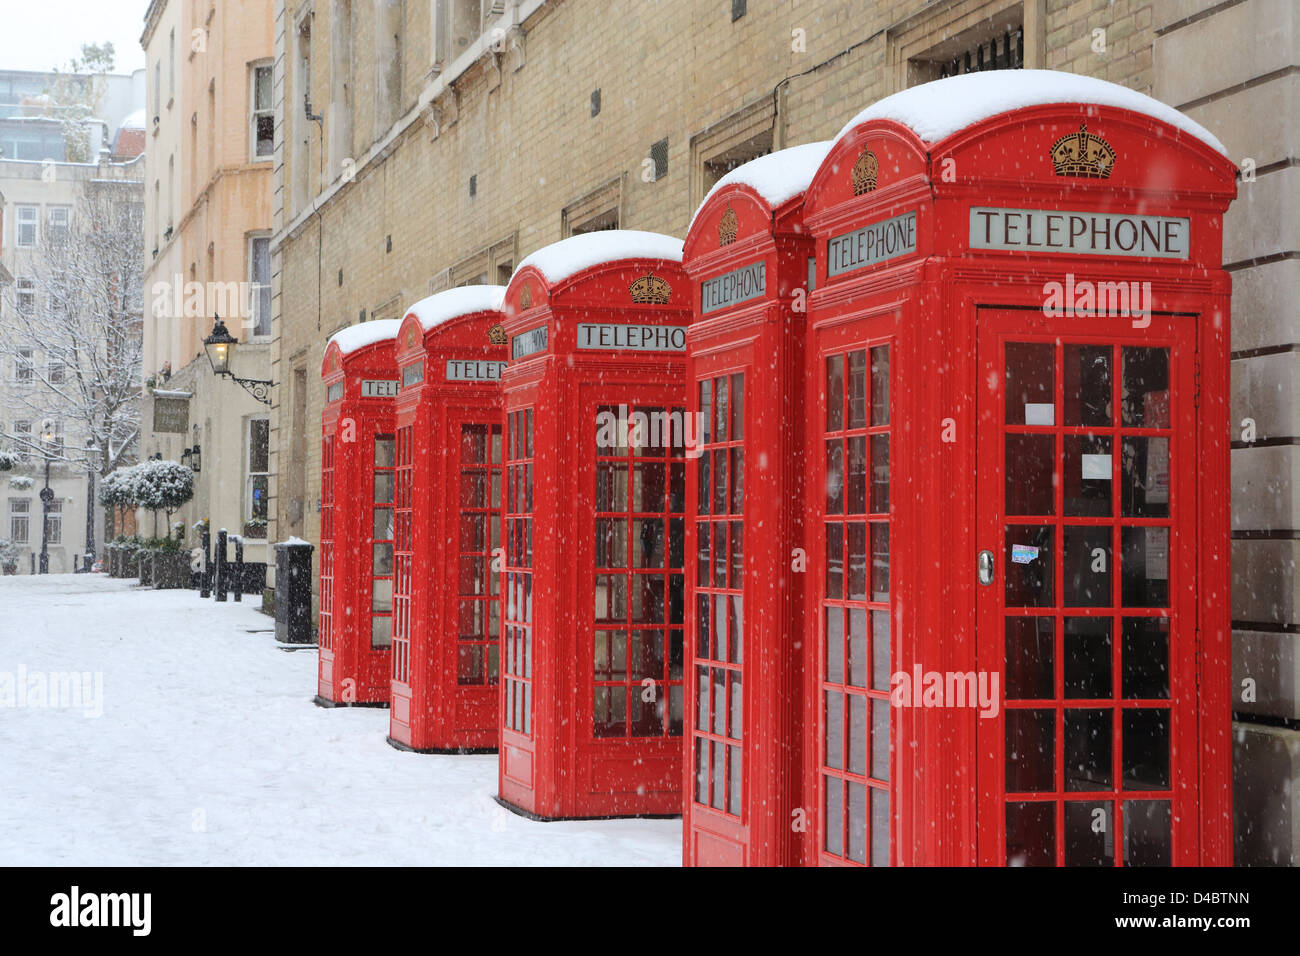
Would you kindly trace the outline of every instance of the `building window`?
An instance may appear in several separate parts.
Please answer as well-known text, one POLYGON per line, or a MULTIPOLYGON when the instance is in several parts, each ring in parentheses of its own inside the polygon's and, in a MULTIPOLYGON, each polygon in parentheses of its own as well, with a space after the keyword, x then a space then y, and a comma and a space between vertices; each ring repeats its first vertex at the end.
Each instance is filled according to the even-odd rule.
POLYGON ((168 79, 169 107, 174 99, 175 79, 175 55, 176 51, 175 32, 174 27, 169 34, 169 75, 168 79))
POLYGON ((161 62, 155 63, 154 74, 154 122, 156 123, 160 120, 161 106, 161 62))
POLYGON ((64 206, 54 206, 48 208, 48 237, 51 243, 61 243, 67 240, 69 232, 70 216, 70 207, 64 206))
POLYGON ((252 321, 252 335, 256 337, 271 336, 270 236, 250 237, 249 244, 249 255, 250 317, 252 321))
POLYGON ((32 422, 25 420, 15 420, 13 423, 13 433, 15 440, 15 446, 21 450, 26 450, 30 448, 30 444, 32 432, 32 422))
POLYGON ((50 359, 47 364, 47 380, 49 385, 60 385, 66 382, 66 364, 60 360, 50 359))
POLYGON ((890 36, 886 67, 894 90, 917 85, 944 77, 985 70, 1022 68, 1035 55, 1028 49, 1034 29, 1026 30, 1026 7, 1037 9, 1035 4, 1011 3, 990 14, 987 2, 967 1, 933 6, 933 10, 920 15, 908 29, 890 36))
POLYGON ((512 234, 478 253, 459 262, 444 273, 430 282, 430 295, 445 288, 487 283, 492 276, 500 280, 503 267, 511 267, 515 259, 515 235, 512 234))
POLYGON ((47 543, 51 545, 62 545, 62 500, 56 497, 49 502, 48 512, 45 516, 45 526, 47 543))
POLYGON ((252 93, 250 131, 251 157, 254 161, 271 158, 274 150, 274 131, 275 119, 272 82, 272 66, 267 65, 252 67, 252 93))
POLYGON ((620 177, 603 185, 565 207, 562 211, 561 234, 565 237, 599 231, 616 229, 620 228, 623 182, 620 177))
MULTIPOLYGON (((34 357, 34 350, 30 348, 19 348, 15 363, 15 379, 16 384, 28 385, 33 383, 35 366, 34 357)), ((27 429, 30 432, 30 422, 27 429)), ((16 422, 15 428, 20 424, 16 422)))
POLYGON ((743 373, 702 378, 697 383, 701 453, 697 461, 697 495, 695 505, 696 582, 694 616, 694 745, 695 803, 735 816, 741 815, 743 787, 743 743, 744 567, 745 377, 743 373))
POLYGON ((683 727, 685 452, 683 437, 684 408, 637 407, 635 421, 648 423, 648 434, 637 431, 624 434, 617 425, 618 409, 602 405, 593 420, 596 461, 594 480, 595 536, 593 631, 593 738, 681 736, 683 727))
POLYGON ((986 39, 977 35, 973 44, 952 57, 939 61, 939 76, 945 77, 987 70, 1018 69, 1023 67, 1023 33, 1018 24, 1014 29, 1008 26, 1000 37, 995 35, 986 39))
POLYGON ((35 281, 28 277, 18 277, 15 282, 16 296, 15 304, 19 315, 30 316, 34 315, 36 307, 36 290, 35 281))
POLYGON ((247 520, 266 520, 268 513, 269 471, 269 420, 264 418, 248 420, 246 496, 246 512, 247 520))
POLYGON ((693 205, 697 206, 721 177, 746 162, 773 151, 775 139, 774 130, 775 122, 771 99, 765 98, 726 117, 692 137, 690 145, 691 155, 691 192, 693 205))
POLYGON ((16 229, 15 244, 20 248, 35 248, 39 241, 39 207, 32 205, 19 205, 15 207, 16 223, 16 229))
POLYGON ((31 499, 25 498, 9 498, 9 538, 15 544, 28 544, 30 540, 30 523, 31 499))

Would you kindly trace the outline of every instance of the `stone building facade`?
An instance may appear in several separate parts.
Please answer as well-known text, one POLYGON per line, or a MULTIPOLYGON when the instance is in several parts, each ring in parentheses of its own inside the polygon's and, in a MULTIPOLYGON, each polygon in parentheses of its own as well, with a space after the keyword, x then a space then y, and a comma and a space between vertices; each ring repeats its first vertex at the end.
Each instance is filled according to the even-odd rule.
MULTIPOLYGON (((708 187, 733 166, 769 151, 832 137, 860 108, 891 92, 961 70, 1024 65, 1094 75, 1159 97, 1211 127, 1239 157, 1257 157, 1256 180, 1233 209, 1226 258, 1238 271, 1236 350, 1277 349, 1239 357, 1238 392, 1269 393, 1268 436, 1291 435, 1294 323, 1281 282, 1294 280, 1294 237, 1287 238, 1280 213, 1295 204, 1293 132, 1263 127, 1294 101, 1295 13, 1283 0, 1160 0, 957 0, 857 3, 834 0, 748 4, 743 0, 663 0, 652 4, 562 0, 275 0, 276 127, 272 302, 271 535, 319 540, 320 357, 331 333, 360 321, 400 317, 407 305, 439 289, 476 281, 504 282, 524 255, 567 235, 616 226, 682 235, 708 187), (1260 43, 1269 44, 1270 80, 1260 81, 1260 43), (1280 254, 1260 271, 1256 282, 1252 259, 1280 254)), ((1256 672, 1274 702, 1266 719, 1292 721, 1274 730, 1295 755, 1296 699, 1294 521, 1288 511, 1292 439, 1270 450, 1242 449, 1260 459, 1260 515, 1238 507, 1238 561, 1256 560, 1255 580, 1239 589, 1236 618, 1271 624, 1241 628, 1239 648, 1269 642, 1256 672), (1247 592, 1270 595, 1266 609, 1250 608, 1247 592)), ((1300 814, 1280 802, 1282 780, 1296 780, 1296 761, 1271 752, 1270 819, 1295 834, 1300 814)))
POLYGON ((176 516, 192 529, 199 518, 246 538, 245 561, 265 563, 270 408, 256 395, 227 378, 216 378, 202 346, 218 315, 241 344, 234 348, 230 371, 243 379, 269 381, 271 204, 274 130, 272 10, 270 2, 230 4, 204 0, 154 0, 147 11, 142 43, 146 52, 148 91, 146 220, 148 269, 144 287, 147 299, 145 327, 142 455, 192 463, 199 448, 194 500, 176 516))

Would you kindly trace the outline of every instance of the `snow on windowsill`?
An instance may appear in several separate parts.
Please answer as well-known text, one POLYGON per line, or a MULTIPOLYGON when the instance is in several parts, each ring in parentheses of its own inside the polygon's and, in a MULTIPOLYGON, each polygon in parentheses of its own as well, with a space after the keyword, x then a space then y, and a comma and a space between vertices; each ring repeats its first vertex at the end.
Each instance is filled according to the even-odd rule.
POLYGON ((931 144, 996 115, 1040 105, 1059 104, 1092 104, 1126 109, 1157 119, 1197 138, 1226 156, 1228 151, 1212 133, 1181 112, 1143 93, 1100 79, 1053 70, 997 70, 960 75, 930 82, 892 94, 863 109, 839 131, 837 142, 862 122, 873 119, 893 120, 911 129, 924 143, 931 144))

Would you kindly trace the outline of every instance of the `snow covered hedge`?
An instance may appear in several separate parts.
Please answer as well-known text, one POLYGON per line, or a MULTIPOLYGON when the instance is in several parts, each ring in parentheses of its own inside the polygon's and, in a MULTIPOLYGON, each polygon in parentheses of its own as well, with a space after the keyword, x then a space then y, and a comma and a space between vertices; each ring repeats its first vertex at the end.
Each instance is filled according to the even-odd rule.
POLYGON ((12 452, 0 450, 0 471, 9 471, 16 467, 18 463, 18 456, 12 452))
POLYGON ((194 473, 190 468, 173 461, 149 460, 133 466, 115 471, 102 480, 99 492, 100 503, 109 506, 141 507, 153 511, 175 511, 193 498, 194 473))

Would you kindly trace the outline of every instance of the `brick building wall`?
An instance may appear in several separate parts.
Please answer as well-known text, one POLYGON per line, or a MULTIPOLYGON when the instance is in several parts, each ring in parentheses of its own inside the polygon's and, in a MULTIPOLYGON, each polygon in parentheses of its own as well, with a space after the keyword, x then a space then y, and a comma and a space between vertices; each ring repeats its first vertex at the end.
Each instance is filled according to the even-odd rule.
POLYGON ((318 371, 324 344, 333 331, 358 321, 402 316, 405 307, 433 291, 481 276, 503 283, 518 260, 598 216, 616 210, 618 226, 683 235, 695 208, 715 176, 704 164, 832 137, 861 107, 894 90, 937 75, 942 60, 1020 27, 1024 65, 1066 68, 1151 90, 1151 11, 1128 0, 1061 0, 858 3, 829 0, 752 5, 723 0, 614 4, 585 0, 479 3, 406 0, 394 126, 376 129, 375 11, 385 5, 367 0, 276 0, 278 124, 276 161, 272 373, 277 386, 272 421, 272 540, 318 537, 319 426, 323 397, 318 371), (441 52, 433 14, 478 11, 474 38, 461 54, 454 29, 441 52), (336 155, 330 125, 346 122, 329 99, 347 85, 353 113, 347 156, 336 155), (350 83, 340 84, 342 40, 343 24, 351 24, 350 83), (667 170, 656 179, 651 146, 667 139, 667 170), (1094 29, 1110 31, 1114 42, 1095 50, 1094 29), (304 93, 321 121, 305 120, 304 93))

